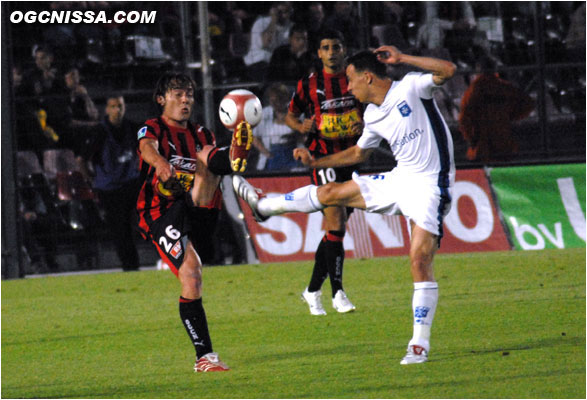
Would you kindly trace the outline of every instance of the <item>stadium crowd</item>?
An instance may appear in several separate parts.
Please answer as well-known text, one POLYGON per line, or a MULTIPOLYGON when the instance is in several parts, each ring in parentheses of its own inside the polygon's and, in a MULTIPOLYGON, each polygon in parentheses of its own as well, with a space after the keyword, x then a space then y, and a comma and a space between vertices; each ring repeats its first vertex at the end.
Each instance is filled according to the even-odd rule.
MULTIPOLYGON (((457 164, 470 162, 489 163, 517 157, 541 139, 526 132, 535 132, 536 123, 527 122, 529 129, 517 128, 516 135, 521 143, 502 148, 494 159, 491 147, 478 148, 492 141, 473 136, 463 122, 464 96, 483 73, 512 85, 526 98, 521 115, 529 121, 539 118, 537 102, 541 86, 532 67, 539 62, 534 34, 534 15, 542 16, 544 63, 568 63, 570 68, 544 70, 544 107, 549 117, 581 114, 584 122, 585 98, 585 2, 504 3, 500 2, 333 2, 208 2, 208 28, 213 64, 214 97, 218 102, 230 87, 247 87, 261 98, 265 106, 264 121, 254 132, 256 139, 247 173, 283 173, 304 169, 301 164, 272 155, 284 154, 304 142, 283 123, 284 102, 288 102, 299 79, 321 69, 317 51, 317 33, 326 28, 340 30, 347 44, 347 56, 366 48, 392 44, 402 51, 449 60, 456 64, 459 72, 435 98, 451 129, 455 143, 457 164), (538 15, 532 7, 541 7, 538 15)), ((129 140, 137 123, 155 115, 153 109, 145 106, 151 99, 150 89, 162 71, 181 70, 188 50, 199 60, 199 47, 185 50, 179 2, 64 2, 27 2, 29 10, 100 10, 141 9, 158 11, 155 24, 15 24, 11 25, 12 89, 15 101, 14 135, 18 153, 18 174, 21 204, 20 213, 26 237, 25 246, 30 259, 30 272, 60 270, 55 254, 63 236, 73 246, 78 268, 97 268, 96 237, 109 237, 105 226, 112 218, 106 195, 122 186, 104 184, 116 164, 129 170, 117 172, 123 184, 135 180, 136 157, 129 153, 129 140), (115 100, 126 106, 125 128, 120 130, 112 115, 115 100), (113 151, 96 156, 96 143, 113 151), (103 167, 109 161, 113 168, 103 167)), ((137 268, 136 253, 127 254, 117 252, 126 269, 137 268)), ((213 127, 220 145, 230 140, 230 134, 219 124, 213 127)), ((198 32, 197 8, 193 2, 189 18, 192 33, 198 32)), ((585 147, 583 136, 569 138, 568 148, 585 147)), ((378 169, 385 158, 374 155, 365 168, 378 169)), ((226 257, 216 253, 207 260, 210 264, 223 263, 226 257)), ((216 233, 234 242, 233 233, 228 230, 216 233)), ((128 243, 138 240, 138 235, 125 230, 128 243)), ((393 68, 393 74, 406 74, 407 68, 393 68)), ((196 101, 195 114, 200 119, 202 110, 196 101)), ((11 3, 11 9, 19 9, 18 3, 11 3)), ((238 253, 234 246, 227 253, 238 253)), ((242 261, 237 255, 231 262, 242 261)))

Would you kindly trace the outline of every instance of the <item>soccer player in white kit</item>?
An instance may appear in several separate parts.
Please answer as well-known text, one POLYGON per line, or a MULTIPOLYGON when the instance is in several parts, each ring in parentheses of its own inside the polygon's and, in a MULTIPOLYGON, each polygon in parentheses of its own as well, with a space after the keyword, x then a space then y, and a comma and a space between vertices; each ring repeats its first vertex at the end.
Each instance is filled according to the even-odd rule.
POLYGON ((309 185, 287 194, 274 197, 264 197, 240 176, 233 176, 233 188, 249 205, 254 213, 264 218, 288 212, 316 212, 328 206, 346 206, 358 208, 371 212, 391 215, 400 214, 407 218, 411 229, 410 258, 414 289, 412 302, 413 316, 413 335, 401 364, 413 364, 427 361, 430 348, 430 331, 438 300, 438 288, 433 271, 433 259, 443 234, 442 223, 451 206, 451 189, 454 185, 455 171, 452 140, 450 132, 433 99, 433 90, 455 75, 456 65, 440 59, 407 55, 392 46, 382 46, 373 52, 363 51, 349 58, 346 72, 351 93, 362 103, 369 103, 365 111, 363 134, 356 145, 344 151, 314 160, 306 149, 294 149, 294 157, 311 168, 339 167, 364 162, 383 139, 387 139, 398 166, 389 172, 365 176, 354 175, 352 180, 341 183, 330 183, 320 187, 309 185), (427 72, 409 72, 401 81, 393 81, 386 75, 386 64, 409 64, 427 72))

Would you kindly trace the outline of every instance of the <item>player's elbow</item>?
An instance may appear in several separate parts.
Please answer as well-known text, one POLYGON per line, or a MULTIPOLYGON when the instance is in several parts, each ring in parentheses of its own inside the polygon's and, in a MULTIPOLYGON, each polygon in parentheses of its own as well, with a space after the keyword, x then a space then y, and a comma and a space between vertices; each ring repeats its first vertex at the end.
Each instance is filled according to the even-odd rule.
POLYGON ((363 149, 356 145, 353 148, 352 158, 353 160, 353 164, 361 163, 366 161, 368 159, 371 152, 370 149, 363 149))

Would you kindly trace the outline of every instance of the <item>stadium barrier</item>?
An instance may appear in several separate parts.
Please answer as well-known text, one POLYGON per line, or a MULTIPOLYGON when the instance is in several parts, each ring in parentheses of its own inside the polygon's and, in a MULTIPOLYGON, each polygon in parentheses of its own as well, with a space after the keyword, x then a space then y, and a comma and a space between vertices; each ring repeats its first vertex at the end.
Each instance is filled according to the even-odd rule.
MULTIPOLYGON (((585 164, 508 168, 458 170, 453 195, 453 206, 444 223, 444 236, 440 253, 451 253, 574 247, 585 247, 585 212, 580 206, 585 204, 585 164)), ((306 214, 291 213, 273 217, 260 224, 255 222, 250 211, 243 201, 239 200, 249 234, 260 262, 275 262, 312 260, 316 249, 325 232, 321 213, 306 214)), ((347 258, 362 258, 407 255, 409 250, 409 235, 405 218, 368 213, 355 209, 349 220, 344 243, 347 258)), ((308 177, 283 177, 278 179, 272 178, 250 178, 250 183, 268 193, 286 193, 309 183, 308 177)))
POLYGON ((585 164, 559 165, 498 168, 490 170, 490 178, 500 206, 504 221, 510 233, 511 240, 515 250, 538 250, 548 248, 568 248, 585 247, 586 233, 585 205, 586 197, 585 191, 586 173, 585 164))

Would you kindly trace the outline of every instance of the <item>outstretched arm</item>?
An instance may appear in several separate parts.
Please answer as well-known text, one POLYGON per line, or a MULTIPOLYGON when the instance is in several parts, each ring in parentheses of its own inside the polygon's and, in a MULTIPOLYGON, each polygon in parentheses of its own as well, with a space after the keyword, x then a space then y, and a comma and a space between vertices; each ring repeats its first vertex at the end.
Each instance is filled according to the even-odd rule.
POLYGON ((433 76, 433 82, 437 85, 441 85, 451 78, 456 71, 456 65, 449 61, 431 57, 424 57, 405 54, 393 46, 382 46, 373 51, 378 55, 379 62, 380 61, 387 64, 397 64, 402 63, 414 66, 422 69, 431 72, 433 76))
POLYGON ((374 149, 363 149, 356 145, 343 151, 326 156, 315 160, 310 154, 308 150, 304 148, 296 148, 293 154, 295 159, 299 160, 305 165, 311 168, 317 168, 340 167, 354 165, 366 161, 369 157, 373 150, 374 149))

